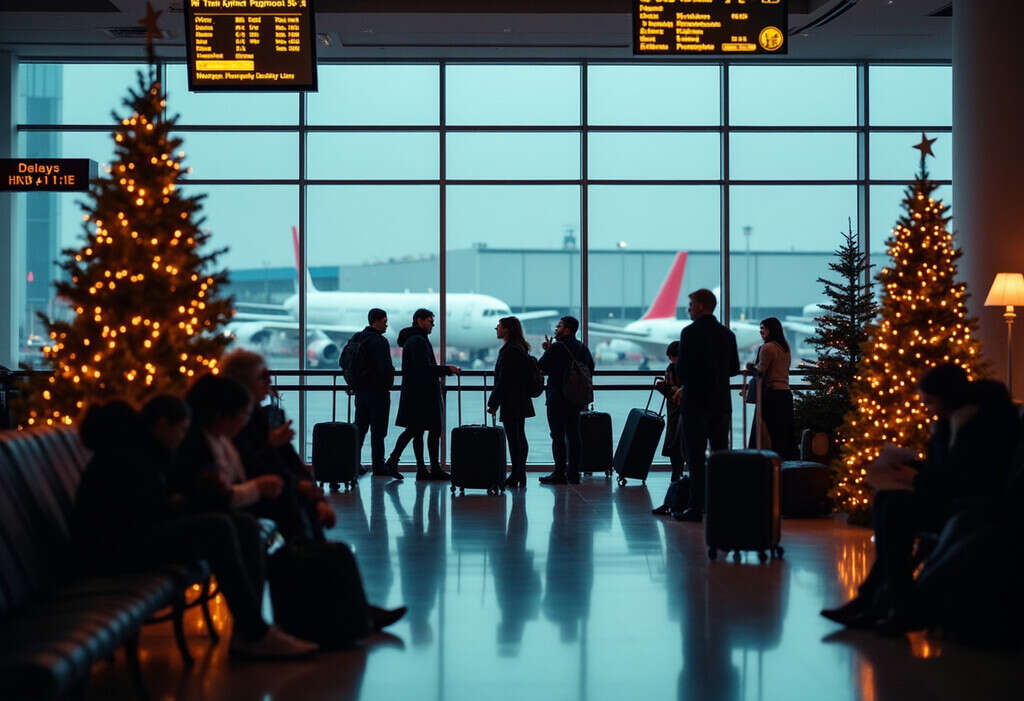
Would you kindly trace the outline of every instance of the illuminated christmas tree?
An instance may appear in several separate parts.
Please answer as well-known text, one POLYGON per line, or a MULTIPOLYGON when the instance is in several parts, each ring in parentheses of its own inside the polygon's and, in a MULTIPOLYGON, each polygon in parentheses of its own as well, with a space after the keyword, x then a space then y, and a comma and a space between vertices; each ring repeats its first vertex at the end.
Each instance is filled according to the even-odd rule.
POLYGON ((904 211, 886 244, 892 261, 875 277, 881 286, 880 315, 871 328, 850 394, 853 407, 843 423, 840 468, 835 491, 840 509, 850 514, 853 521, 862 521, 869 513, 871 490, 863 481, 866 469, 887 442, 924 451, 932 418, 926 411, 917 392, 917 381, 930 368, 943 363, 958 363, 973 380, 983 371, 979 345, 974 336, 978 323, 966 313, 966 284, 956 280, 959 251, 948 228, 947 206, 932 196, 938 186, 929 179, 925 161, 935 140, 922 135, 922 142, 914 147, 921 151, 921 170, 905 192, 904 211))
MULTIPOLYGON (((156 392, 182 393, 193 376, 215 368, 229 338, 216 331, 233 316, 232 299, 218 297, 219 288, 228 281, 225 272, 211 270, 222 251, 202 252, 210 235, 199 230, 202 195, 183 197, 178 187, 187 171, 182 165, 181 139, 169 135, 178 118, 165 117, 166 98, 159 81, 150 39, 148 75, 138 74, 138 85, 123 102, 130 114, 118 120, 114 131, 115 153, 105 175, 91 181, 88 201, 82 204, 84 245, 77 249, 65 249, 58 264, 67 276, 56 284, 57 294, 73 314, 68 321, 41 316, 51 337, 43 355, 53 373, 34 382, 22 413, 23 425, 71 424, 86 403, 118 396, 137 402, 156 392)), ((160 36, 150 7, 145 23, 152 36, 160 36)))

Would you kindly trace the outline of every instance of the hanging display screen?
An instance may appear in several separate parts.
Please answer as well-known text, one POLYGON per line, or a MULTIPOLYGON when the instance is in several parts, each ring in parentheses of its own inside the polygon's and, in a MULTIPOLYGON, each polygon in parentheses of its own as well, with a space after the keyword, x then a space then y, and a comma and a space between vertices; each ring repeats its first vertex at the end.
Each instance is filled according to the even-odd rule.
POLYGON ((314 9, 312 0, 186 0, 185 7, 189 89, 193 91, 316 91, 316 70, 314 9))
POLYGON ((19 192, 83 192, 88 191, 90 179, 96 177, 97 171, 96 162, 89 159, 55 158, 0 158, 0 191, 19 192))
POLYGON ((659 54, 704 55, 785 54, 789 48, 786 33, 788 26, 787 0, 664 0, 657 2, 634 0, 634 55, 659 54))

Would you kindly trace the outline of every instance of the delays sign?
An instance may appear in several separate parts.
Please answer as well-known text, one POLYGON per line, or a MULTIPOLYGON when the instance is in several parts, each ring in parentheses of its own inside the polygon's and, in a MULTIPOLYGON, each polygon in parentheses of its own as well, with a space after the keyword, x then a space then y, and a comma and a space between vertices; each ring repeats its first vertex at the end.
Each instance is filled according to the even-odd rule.
POLYGON ((17 192, 84 192, 88 190, 90 179, 96 176, 96 163, 89 159, 66 159, 9 158, 0 160, 0 191, 17 192))

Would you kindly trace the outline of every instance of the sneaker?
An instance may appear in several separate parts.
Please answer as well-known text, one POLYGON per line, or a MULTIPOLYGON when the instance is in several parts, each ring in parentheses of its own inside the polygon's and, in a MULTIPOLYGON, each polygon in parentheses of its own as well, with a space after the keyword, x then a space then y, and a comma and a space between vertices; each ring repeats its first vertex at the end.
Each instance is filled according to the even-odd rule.
POLYGON ((316 644, 297 638, 285 632, 276 626, 270 625, 263 637, 253 641, 245 641, 233 635, 229 649, 230 653, 243 657, 260 658, 294 659, 311 655, 319 649, 316 644))

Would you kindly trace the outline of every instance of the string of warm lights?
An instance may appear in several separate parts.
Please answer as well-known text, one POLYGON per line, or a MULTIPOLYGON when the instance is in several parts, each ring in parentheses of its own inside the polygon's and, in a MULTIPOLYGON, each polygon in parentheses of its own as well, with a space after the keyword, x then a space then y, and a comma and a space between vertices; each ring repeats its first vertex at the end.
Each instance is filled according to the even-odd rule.
POLYGON ((938 186, 929 179, 925 161, 933 141, 922 136, 920 171, 907 189, 903 203, 904 211, 886 243, 891 262, 875 278, 881 284, 880 315, 871 328, 851 391, 853 406, 842 429, 840 470, 835 489, 840 508, 853 515, 864 514, 871 504, 871 490, 864 482, 868 465, 877 458, 886 442, 918 449, 922 458, 932 417, 926 410, 917 391, 917 382, 925 371, 940 364, 953 363, 962 366, 972 380, 983 370, 979 345, 974 337, 977 321, 968 316, 966 284, 957 281, 957 261, 961 255, 948 229, 948 207, 932 196, 938 186))
POLYGON ((83 218, 84 244, 78 249, 65 249, 60 266, 67 276, 56 284, 57 296, 69 307, 69 320, 42 317, 49 331, 49 343, 43 348, 44 360, 54 371, 31 396, 23 423, 29 425, 71 424, 87 402, 118 396, 137 402, 156 392, 183 392, 190 378, 205 372, 218 372, 218 360, 229 339, 216 331, 233 316, 232 299, 219 297, 218 290, 228 280, 225 272, 208 273, 221 251, 201 252, 209 237, 196 222, 203 196, 181 196, 179 185, 191 169, 184 167, 180 139, 169 135, 177 119, 166 117, 166 97, 152 67, 148 79, 140 73, 138 85, 124 102, 133 113, 119 121, 113 133, 115 156, 102 177, 92 180, 83 218))

